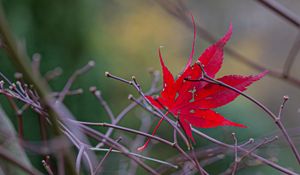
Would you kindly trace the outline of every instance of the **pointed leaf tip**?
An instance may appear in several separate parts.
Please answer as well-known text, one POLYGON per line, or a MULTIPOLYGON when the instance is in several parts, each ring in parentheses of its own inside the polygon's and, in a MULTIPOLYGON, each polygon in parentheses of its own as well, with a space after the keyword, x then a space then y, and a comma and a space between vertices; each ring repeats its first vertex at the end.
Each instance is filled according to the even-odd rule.
POLYGON ((231 22, 226 33, 220 41, 222 44, 223 45, 224 45, 228 42, 232 35, 232 31, 233 27, 231 22))
POLYGON ((136 148, 138 149, 136 150, 141 152, 145 150, 147 146, 148 145, 143 145, 143 146, 136 148))
POLYGON ((188 137, 189 138, 191 139, 193 143, 196 143, 194 138, 192 134, 192 130, 190 124, 190 122, 183 117, 179 117, 179 122, 181 126, 185 133, 188 137))
POLYGON ((208 47, 198 59, 198 61, 200 61, 205 68, 204 68, 206 72, 209 76, 214 78, 215 74, 219 71, 222 65, 224 52, 223 54, 223 49, 225 45, 231 37, 232 33, 232 25, 230 24, 228 29, 225 35, 215 43, 208 47))
MULTIPOLYGON (((147 138, 147 140, 144 145, 136 149, 139 151, 142 151, 147 148, 148 145, 151 139, 152 138, 147 138)), ((152 133, 152 136, 154 136, 157 131, 157 130, 160 126, 163 120, 163 118, 161 118, 158 123, 155 127, 152 133)))
POLYGON ((165 101, 171 102, 174 98, 176 94, 176 92, 174 88, 173 89, 174 82, 174 78, 170 71, 168 69, 165 65, 163 60, 160 48, 158 50, 160 62, 161 64, 163 76, 163 88, 164 88, 162 92, 161 91, 161 96, 167 100, 165 101))
POLYGON ((184 70, 184 71, 191 65, 193 58, 195 50, 195 46, 196 38, 197 30, 194 18, 194 16, 190 13, 192 23, 194 32, 193 33, 192 49, 189 57, 188 62, 184 70))
POLYGON ((147 147, 150 141, 150 138, 149 137, 145 143, 143 143, 145 144, 137 148, 137 151, 141 151, 140 152, 145 150, 147 147))
POLYGON ((226 124, 224 125, 237 127, 244 128, 248 128, 248 127, 242 124, 236 123, 231 121, 230 120, 228 124, 226 124))
POLYGON ((258 80, 262 78, 269 73, 269 70, 266 70, 262 72, 255 76, 258 77, 259 77, 258 80))

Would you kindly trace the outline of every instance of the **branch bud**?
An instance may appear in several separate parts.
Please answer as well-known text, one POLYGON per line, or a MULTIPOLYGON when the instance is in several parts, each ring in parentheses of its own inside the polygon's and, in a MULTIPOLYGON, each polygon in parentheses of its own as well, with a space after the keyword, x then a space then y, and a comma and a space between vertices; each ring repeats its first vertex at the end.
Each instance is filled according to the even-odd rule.
POLYGON ((132 100, 133 99, 133 95, 131 94, 129 94, 128 97, 129 100, 132 100))
POLYGON ((110 73, 109 72, 105 72, 105 76, 108 77, 110 77, 110 73))

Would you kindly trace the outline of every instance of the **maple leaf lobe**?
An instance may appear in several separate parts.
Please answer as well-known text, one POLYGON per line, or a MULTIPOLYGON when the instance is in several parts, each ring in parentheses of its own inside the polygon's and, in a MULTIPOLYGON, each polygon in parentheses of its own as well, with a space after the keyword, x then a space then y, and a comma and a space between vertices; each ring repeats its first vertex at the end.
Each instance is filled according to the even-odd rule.
MULTIPOLYGON (((227 104, 231 102, 240 95, 240 94, 226 87, 217 84, 209 83, 205 81, 191 82, 193 81, 186 81, 186 77, 188 79, 196 80, 202 78, 203 73, 199 65, 195 64, 191 65, 191 61, 194 54, 195 41, 196 37, 195 24, 193 18, 192 19, 194 26, 194 38, 192 46, 192 50, 187 64, 182 74, 175 80, 173 76, 164 63, 160 49, 158 50, 160 62, 162 68, 163 80, 163 89, 161 92, 159 97, 155 99, 150 96, 146 96, 152 105, 160 109, 168 109, 167 112, 172 114, 177 117, 181 126, 186 134, 193 142, 195 141, 192 135, 191 126, 202 128, 212 128, 220 126, 232 126, 245 128, 245 125, 233 122, 227 119, 213 110, 213 109, 227 104)), ((214 78, 216 74, 222 66, 224 53, 224 47, 229 40, 232 34, 232 25, 230 25, 228 31, 220 40, 208 47, 198 59, 203 67, 205 72, 209 77, 214 78)), ((244 76, 238 75, 229 75, 216 79, 242 92, 246 90, 251 84, 265 76, 266 72, 263 72, 257 75, 244 76)), ((156 128, 158 128, 161 122, 161 119, 160 121, 156 128)))

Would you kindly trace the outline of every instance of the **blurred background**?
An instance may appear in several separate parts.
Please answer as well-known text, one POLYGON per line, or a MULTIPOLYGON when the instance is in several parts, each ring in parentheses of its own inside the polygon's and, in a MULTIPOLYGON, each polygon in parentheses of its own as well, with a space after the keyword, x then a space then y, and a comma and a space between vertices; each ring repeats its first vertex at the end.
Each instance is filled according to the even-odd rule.
MULTIPOLYGON (((53 91, 60 91, 72 73, 90 60, 94 60, 96 64, 95 68, 77 80, 72 89, 83 88, 84 92, 81 96, 68 97, 65 102, 77 119, 87 121, 109 121, 108 117, 95 98, 88 90, 90 86, 97 86, 100 90, 116 115, 131 102, 127 98, 129 93, 137 94, 132 88, 122 83, 105 78, 104 72, 107 71, 125 78, 135 75, 145 91, 149 88, 151 78, 148 72, 152 69, 160 70, 157 48, 163 45, 163 54, 167 65, 174 75, 178 74, 186 63, 191 47, 193 33, 192 28, 187 26, 169 13, 156 2, 152 0, 113 0, 109 1, 101 0, 72 0, 58 1, 36 0, 1 0, 12 30, 19 40, 26 45, 28 53, 31 57, 34 53, 42 54, 41 69, 42 74, 58 66, 62 68, 63 75, 50 82, 53 91)), ((231 0, 224 1, 188 0, 184 3, 195 17, 197 23, 219 39, 227 30, 230 23, 233 23, 233 35, 227 46, 254 62, 264 66, 268 69, 282 70, 285 61, 300 30, 254 0, 247 1, 231 0)), ((274 134, 277 130, 272 120, 255 105, 240 96, 233 103, 216 110, 229 119, 247 125, 246 129, 231 128, 199 129, 209 135, 228 143, 234 143, 230 133, 235 132, 239 141, 245 141, 250 138, 259 139, 274 134)), ((300 115, 300 88, 284 81, 267 76, 250 87, 247 93, 259 100, 276 113, 279 109, 283 96, 287 94, 290 98, 283 113, 283 121, 288 129, 297 128, 290 133, 300 149, 299 131, 300 115)), ((260 149, 259 154, 267 157, 276 156, 279 164, 300 171, 299 167, 284 140, 281 138, 271 145, 260 149)), ((225 52, 223 67, 218 76, 230 74, 239 74, 246 75, 259 73, 258 71, 240 62, 225 52)), ((36 123, 37 117, 29 112, 25 119, 25 139, 32 140, 39 140, 39 135, 36 123)), ((149 149, 150 155, 166 159, 176 153, 161 144, 155 144, 149 149)), ((121 124, 133 128, 139 128, 140 122, 141 109, 136 109, 123 119, 121 124)), ((217 174, 223 172, 229 165, 233 157, 229 155, 224 159, 206 167, 211 174, 217 174)), ((13 80, 15 70, 2 50, 0 57, 0 71, 13 80)), ((256 166, 241 170, 239 174, 281 174, 266 166, 256 166)), ((116 164, 110 165, 121 157, 122 161, 127 159, 117 155, 108 159, 105 168, 105 174, 119 174, 121 169, 115 168, 116 164)), ((295 0, 277 0, 295 14, 300 16, 300 2, 295 0)), ((199 31, 196 46, 196 59, 210 43, 203 39, 202 35, 199 31)), ((296 78, 300 77, 300 54, 298 54, 291 70, 291 75, 296 78)), ((165 125, 159 129, 158 135, 169 139, 173 135, 169 127, 165 125)), ((7 105, 6 99, 0 96, 1 103, 13 122, 17 118, 7 105)), ((212 144, 197 136, 197 143, 196 148, 212 144)), ((40 157, 28 154, 35 165, 40 167, 40 157)), ((144 172, 140 169, 137 174, 144 172)))

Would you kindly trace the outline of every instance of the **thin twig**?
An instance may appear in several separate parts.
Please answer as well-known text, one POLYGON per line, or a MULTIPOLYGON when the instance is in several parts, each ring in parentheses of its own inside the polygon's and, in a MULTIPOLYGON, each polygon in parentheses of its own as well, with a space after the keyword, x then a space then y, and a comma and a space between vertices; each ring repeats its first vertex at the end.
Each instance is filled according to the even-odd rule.
MULTIPOLYGON (((198 161, 193 159, 193 158, 186 154, 178 144, 179 143, 175 142, 173 144, 176 149, 190 160, 191 160, 199 171, 200 172, 206 174, 208 173, 199 165, 198 161)), ((153 111, 146 107, 135 99, 132 95, 129 95, 129 99, 130 99, 134 101, 140 106, 148 111, 152 113, 156 116, 160 118, 162 118, 161 114, 166 117, 160 110, 156 108, 156 111, 153 111), (160 111, 160 115, 159 113, 160 111)), ((177 132, 183 134, 177 130, 178 128, 174 121, 170 120, 170 124, 173 126, 175 126, 174 129, 177 132)), ((185 141, 187 141, 188 149, 190 149, 190 144, 188 140, 185 141)), ((154 107, 149 101, 148 103, 153 107, 154 107)), ((182 137, 185 138, 185 136, 182 137)), ((142 93, 141 91, 140 93, 142 93)))
POLYGON ((59 153, 56 154, 57 160, 57 169, 58 175, 65 175, 65 169, 64 160, 64 156, 59 153))
MULTIPOLYGON (((268 165, 273 168, 286 174, 293 175, 299 175, 299 174, 281 166, 277 164, 276 163, 262 157, 252 152, 248 155, 258 160, 267 165, 268 165)), ((201 132, 194 128, 192 128, 192 131, 199 136, 208 140, 211 142, 223 147, 233 150, 236 148, 232 145, 227 144, 213 138, 201 132)), ((241 147, 238 147, 238 151, 245 153, 246 153, 250 152, 246 149, 241 147)))
MULTIPOLYGON (((34 85, 35 88, 39 95, 40 95, 41 99, 48 108, 49 106, 49 115, 48 117, 52 124, 53 132, 54 130, 54 135, 60 135, 61 133, 58 124, 58 119, 62 118, 62 114, 57 111, 53 105, 53 100, 48 96, 50 89, 44 79, 38 74, 33 74, 29 60, 29 59, 25 51, 25 48, 21 48, 17 43, 9 27, 8 23, 6 19, 2 5, 0 5, 0 28, 1 38, 5 44, 6 51, 9 56, 10 60, 13 62, 16 69, 24 75, 24 78, 28 80, 30 84, 34 85)), ((72 154, 68 149, 61 153, 64 155, 65 161, 67 166, 66 170, 71 174, 76 174, 72 160, 72 154)))
POLYGON ((204 81, 208 80, 207 82, 222 86, 227 88, 243 96, 255 104, 264 111, 273 119, 275 123, 282 132, 284 136, 295 156, 297 161, 298 161, 298 164, 300 164, 300 155, 293 141, 289 135, 282 122, 280 118, 277 116, 268 108, 260 102, 249 95, 248 95, 241 91, 227 84, 213 78, 207 75, 203 66, 199 61, 195 62, 198 64, 202 71, 203 77, 201 80, 198 81, 204 81))
MULTIPOLYGON (((143 155, 131 152, 128 152, 128 154, 130 154, 139 158, 140 158, 151 161, 165 165, 176 169, 178 168, 178 166, 174 164, 161 160, 145 156, 143 156, 143 155)), ((111 149, 101 148, 90 148, 91 150, 96 151, 104 151, 106 152, 110 150, 111 149)), ((110 151, 116 153, 121 153, 120 151, 113 149, 110 151)))
MULTIPOLYGON (((95 175, 99 172, 101 172, 101 168, 104 162, 112 151, 113 149, 111 146, 99 163, 96 167, 95 172, 94 170, 94 175, 95 175)), ((120 142, 122 138, 120 136, 116 141, 116 142, 120 142)))
MULTIPOLYGON (((107 77, 126 83, 133 86, 143 98, 155 111, 159 113, 159 117, 162 119, 166 120, 179 134, 181 137, 185 142, 189 149, 190 149, 190 144, 187 138, 186 137, 174 123, 172 120, 171 120, 156 107, 152 105, 150 101, 147 99, 145 95, 142 91, 140 86, 137 82, 135 78, 136 77, 132 77, 133 81, 129 81, 119 77, 106 72, 107 73, 105 73, 107 77)), ((197 160, 195 160, 191 157, 185 153, 179 145, 175 143, 174 146, 177 150, 181 152, 184 156, 188 156, 189 159, 194 163, 196 167, 199 171, 200 172, 204 174, 208 174, 199 164, 197 160)), ((129 99, 134 99, 132 95, 129 95, 129 99)))
POLYGON ((132 85, 132 81, 127 80, 117 76, 113 75, 108 72, 105 72, 105 76, 109 78, 111 78, 122 82, 127 84, 132 85))
POLYGON ((158 175, 158 174, 154 169, 150 167, 140 160, 134 156, 130 154, 129 155, 129 150, 122 145, 118 143, 114 140, 110 138, 105 137, 105 135, 99 132, 98 132, 91 128, 87 127, 84 125, 80 124, 79 128, 83 130, 83 132, 90 136, 91 137, 99 141, 100 141, 105 138, 106 140, 105 144, 109 146, 109 147, 113 147, 113 149, 117 149, 118 150, 123 154, 133 160, 137 163, 143 168, 147 171, 152 174, 158 175))
POLYGON ((98 90, 97 89, 97 88, 93 86, 94 87, 90 87, 90 91, 93 93, 104 109, 108 115, 110 117, 111 121, 115 120, 115 117, 111 109, 108 105, 106 101, 103 98, 100 91, 98 90))
MULTIPOLYGON (((177 138, 177 133, 175 129, 173 129, 173 141, 174 143, 178 143, 177 138)), ((176 123, 176 126, 178 126, 178 120, 176 123)))
POLYGON ((49 81, 54 79, 62 74, 63 71, 62 70, 60 67, 58 67, 54 69, 47 72, 44 76, 46 81, 49 82, 49 81))
POLYGON ((63 129, 63 131, 65 134, 79 150, 79 152, 76 161, 76 168, 79 172, 80 168, 80 163, 82 155, 85 157, 86 161, 87 162, 83 162, 86 163, 88 166, 91 174, 93 174, 94 166, 93 167, 93 162, 90 160, 92 159, 94 160, 96 158, 89 156, 92 155, 87 153, 85 147, 86 149, 86 144, 85 144, 73 133, 67 128, 64 124, 60 123, 63 129))
POLYGON ((206 171, 200 164, 198 160, 193 147, 191 149, 191 156, 196 164, 197 169, 201 175, 209 175, 207 171, 206 173, 206 171))
MULTIPOLYGON (((184 3, 178 3, 176 4, 177 1, 165 0, 155 0, 161 7, 174 17, 180 21, 185 25, 191 28, 192 28, 192 25, 190 21, 190 17, 188 11, 188 9, 184 3)), ((232 56, 229 58, 232 58, 250 67, 260 72, 265 70, 268 68, 253 61, 252 62, 253 59, 248 58, 242 55, 232 48, 228 47, 227 47, 223 50, 232 56)), ((300 79, 294 77, 288 76, 288 77, 283 75, 282 71, 273 70, 271 69, 267 69, 269 70, 268 75, 275 78, 280 79, 289 83, 299 88, 300 88, 300 79)), ((197 29, 204 40, 208 41, 209 43, 213 43, 217 41, 216 37, 215 37, 207 30, 201 26, 200 25, 196 25, 197 29)), ((260 0, 263 1, 268 1, 266 0, 260 0)))
POLYGON ((189 155, 177 144, 174 145, 177 150, 185 157, 193 163, 195 167, 200 173, 202 175, 208 175, 208 173, 200 166, 198 161, 193 159, 190 155, 189 155))
POLYGON ((76 79, 79 76, 85 73, 91 69, 93 66, 94 68, 95 62, 93 61, 89 61, 85 66, 80 69, 76 70, 69 79, 63 89, 59 95, 58 99, 57 97, 57 101, 58 101, 62 102, 64 99, 66 95, 70 89, 73 83, 76 79))
POLYGON ((54 175, 54 174, 47 162, 48 161, 42 160, 42 163, 45 169, 48 173, 50 175, 54 175))
POLYGON ((40 73, 40 69, 41 55, 39 53, 35 53, 34 55, 33 53, 32 59, 32 63, 31 65, 33 73, 38 74, 40 73))
POLYGON ((273 137, 269 139, 270 138, 265 138, 264 141, 259 144, 255 146, 251 149, 245 154, 238 159, 238 163, 239 162, 245 158, 253 152, 262 146, 270 143, 276 140, 278 140, 278 136, 275 136, 273 137))
MULTIPOLYGON (((240 157, 235 156, 235 161, 232 163, 231 164, 227 170, 220 174, 223 175, 234 175, 236 173, 237 169, 240 169, 240 167, 238 166, 242 161, 243 160, 259 148, 272 142, 278 139, 278 138, 279 137, 275 136, 273 137, 269 139, 270 138, 265 138, 264 141, 256 145, 252 148, 246 153, 240 157)), ((239 145, 238 147, 236 143, 236 148, 240 147, 239 145)), ((236 150, 237 152, 237 149, 236 150)))
POLYGON ((158 141, 162 143, 166 144, 172 147, 174 146, 174 143, 171 142, 160 137, 158 137, 154 135, 149 134, 141 131, 128 128, 112 124, 108 123, 102 123, 86 122, 79 121, 71 120, 73 121, 69 120, 72 122, 79 124, 85 125, 98 126, 105 127, 109 127, 124 131, 129 132, 135 134, 142 135, 158 141))
POLYGON ((276 13, 297 27, 300 27, 300 17, 295 13, 294 13, 290 10, 285 7, 278 2, 274 0, 256 0, 259 2, 263 5, 276 13))
MULTIPOLYGON (((82 124, 87 125, 100 126, 109 127, 113 127, 113 128, 122 130, 128 132, 145 136, 150 138, 162 142, 160 143, 164 143, 178 150, 185 156, 191 160, 193 162, 195 162, 190 156, 186 154, 178 144, 174 144, 174 143, 168 141, 156 136, 146 133, 136 130, 115 125, 114 125, 107 123, 99 123, 85 122, 71 121, 73 122, 82 124)), ((201 168, 199 171, 205 172, 206 171, 205 170, 201 168)), ((207 173, 203 173, 205 174, 207 173)), ((195 164, 196 166, 196 163, 195 164)))
POLYGON ((136 85, 136 81, 133 81, 131 85, 133 85, 133 86, 143 98, 153 109, 159 113, 160 117, 169 123, 176 131, 183 140, 188 148, 190 149, 190 144, 186 136, 181 131, 174 123, 171 119, 170 119, 159 109, 150 102, 146 96, 142 91, 140 88, 140 87, 137 83, 136 85))
MULTIPOLYGON (((263 5, 271 10, 294 25, 299 29, 300 25, 300 17, 295 13, 293 13, 293 12, 274 0, 256 0, 259 2, 263 5)), ((292 47, 286 60, 285 61, 283 69, 283 76, 286 78, 290 76, 290 71, 297 54, 298 54, 300 46, 300 32, 298 32, 298 36, 297 36, 295 41, 292 47)))
MULTIPOLYGON (((265 164, 270 166, 277 170, 285 173, 291 175, 298 175, 298 174, 292 171, 277 164, 258 155, 254 153, 251 153, 250 156, 254 158, 259 160, 265 164)), ((227 144, 217 140, 193 128, 192 129, 193 132, 201 137, 205 138, 210 141, 223 147, 225 147, 229 149, 234 149, 234 146, 230 145, 227 144)), ((136 103, 139 105, 147 111, 148 111, 156 116, 160 117, 160 116, 157 112, 153 111, 146 107, 142 104, 140 103, 136 103)), ((241 147, 238 147, 238 150, 246 153, 247 151, 247 150, 241 147)))
MULTIPOLYGON (((143 156, 135 153, 128 152, 125 154, 130 154, 135 156, 141 158, 153 161, 160 163, 167 164, 175 168, 177 168, 177 166, 175 165, 170 164, 167 162, 162 161, 157 159, 152 158, 143 156)), ((152 137, 154 139, 156 139, 156 137, 148 134, 147 133, 143 133, 139 131, 130 129, 129 128, 125 128, 117 126, 116 125, 116 129, 120 129, 121 128, 125 130, 125 131, 132 132, 136 134, 145 135, 145 136, 152 137)), ((72 122, 83 124, 88 124, 95 125, 95 123, 88 122, 84 122, 72 121, 72 122)), ((99 148, 95 147, 97 148, 89 148, 92 150, 104 151, 108 149, 103 149, 99 148)), ((118 152, 122 153, 122 151, 112 150, 112 152, 118 152)), ((171 142, 165 141, 166 142, 170 145, 172 146, 172 143, 171 142)), ((160 142, 160 138, 158 137, 157 138, 160 142)), ((100 123, 96 123, 97 125, 95 126, 99 126, 98 124, 100 123)))
MULTIPOLYGON (((222 158, 224 158, 223 153, 224 151, 225 153, 226 149, 219 146, 213 146, 215 147, 210 147, 204 148, 198 149, 200 148, 193 150, 195 151, 194 154, 196 155, 197 159, 200 159, 201 165, 204 166, 221 159, 222 158), (211 158, 217 158, 212 160, 211 159, 211 158)), ((189 161, 189 159, 184 156, 183 157, 181 153, 167 160, 169 162, 171 162, 178 165, 181 164, 183 164, 189 161)), ((161 165, 161 166, 157 168, 157 171, 161 174, 163 174, 170 168, 164 165, 161 165)), ((193 154, 191 153, 193 152, 188 152, 189 155, 193 154)))
MULTIPOLYGON (((112 124, 116 124, 119 123, 120 119, 121 121, 123 117, 130 111, 135 107, 136 107, 136 104, 135 103, 131 103, 131 104, 127 106, 127 107, 123 109, 115 119, 116 120, 111 121, 112 124)), ((106 137, 110 137, 110 136, 113 132, 113 128, 109 128, 105 134, 106 137)), ((101 141, 96 147, 100 148, 101 147, 104 145, 105 139, 101 141)))
MULTIPOLYGON (((141 124, 139 128, 139 130, 143 132, 148 133, 151 127, 151 119, 150 115, 145 112, 142 112, 140 116, 139 114, 139 118, 141 122, 141 124)), ((132 146, 130 146, 130 150, 137 150, 135 149, 145 141, 145 137, 140 135, 136 135, 135 139, 132 141, 128 143, 132 146)), ((130 163, 127 173, 130 174, 136 174, 136 173, 138 166, 138 165, 131 160, 130 163)), ((144 155, 147 155, 147 150, 145 150, 144 153, 144 155)))
MULTIPOLYGON (((157 117, 161 119, 162 118, 164 118, 162 117, 168 118, 168 119, 171 124, 172 127, 173 125, 174 130, 179 133, 181 137, 186 139, 183 139, 188 147, 189 150, 190 148, 190 144, 188 140, 183 133, 179 131, 179 132, 178 131, 179 129, 172 120, 171 120, 164 114, 158 109, 156 107, 155 111, 153 111, 144 105, 136 99, 130 94, 128 98, 133 101, 140 106, 146 110, 152 113, 157 117)), ((151 105, 149 106, 154 106, 149 102, 147 102, 151 105)))
POLYGON ((46 126, 47 128, 46 121, 45 116, 44 116, 41 114, 39 114, 39 124, 40 130, 41 140, 45 143, 43 144, 48 145, 46 144, 47 140, 47 130, 46 126))
MULTIPOLYGON (((80 88, 73 90, 69 90, 66 94, 66 96, 81 95, 83 93, 83 89, 81 88, 80 88)), ((52 92, 52 94, 51 95, 57 98, 58 97, 59 97, 60 92, 52 92)))
POLYGON ((283 69, 283 75, 284 77, 288 77, 290 76, 290 72, 297 55, 299 53, 300 45, 300 31, 298 31, 298 36, 297 36, 295 41, 294 42, 292 47, 289 52, 288 56, 285 61, 283 69))
POLYGON ((243 147, 248 146, 248 145, 253 143, 254 141, 253 137, 252 139, 251 137, 248 141, 238 146, 243 147))
POLYGON ((4 149, 5 148, 0 147, 0 158, 6 160, 6 161, 15 165, 19 168, 21 169, 25 172, 31 175, 41 175, 43 174, 34 168, 33 167, 29 167, 23 163, 24 162, 19 161, 19 159, 11 155, 9 155, 11 154, 4 149))
MULTIPOLYGON (((152 72, 150 72, 152 76, 152 81, 150 89, 144 94, 148 95, 152 95, 152 94, 157 92, 158 91, 157 86, 157 84, 160 78, 159 75, 160 74, 156 71, 152 72)), ((110 122, 113 124, 117 124, 123 119, 125 115, 135 107, 136 107, 137 104, 134 102, 133 102, 130 104, 119 113, 115 118, 116 119, 110 122)), ((106 137, 110 137, 113 131, 113 128, 109 128, 105 134, 106 137)), ((95 147, 101 148, 104 144, 105 139, 104 139, 95 147)), ((140 102, 144 99, 141 97, 136 100, 139 102, 140 102)), ((109 73, 107 72, 104 74, 107 76, 109 76, 109 73)))
POLYGON ((235 154, 234 159, 234 161, 232 170, 231 174, 234 175, 236 174, 236 172, 239 160, 238 155, 238 143, 235 133, 232 133, 232 134, 234 141, 234 156, 235 154))
POLYGON ((81 145, 79 149, 78 155, 77 155, 75 167, 76 167, 76 171, 79 175, 80 173, 81 161, 83 154, 85 150, 85 146, 83 145, 81 145))
POLYGON ((61 150, 68 149, 72 146, 70 142, 67 140, 65 136, 60 136, 58 137, 49 139, 48 141, 47 139, 47 146, 45 146, 44 142, 33 142, 35 143, 28 141, 22 141, 21 144, 25 149, 34 153, 42 154, 43 155, 54 154, 60 151, 61 150))
POLYGON ((16 116, 17 116, 18 132, 19 139, 21 140, 25 139, 22 137, 24 136, 23 123, 23 118, 21 110, 19 108, 12 97, 6 96, 9 102, 9 103, 15 112, 16 116))
POLYGON ((239 158, 237 157, 233 164, 229 167, 233 167, 231 168, 233 169, 231 174, 233 175, 233 171, 234 173, 237 169, 238 168, 238 164, 241 164, 239 163, 253 152, 264 145, 268 144, 276 140, 278 140, 278 138, 279 137, 275 136, 274 137, 269 139, 267 138, 264 139, 264 141, 258 144, 251 149, 246 153, 240 157, 239 158))
POLYGON ((281 119, 283 109, 284 109, 286 103, 289 98, 288 96, 284 96, 283 99, 283 101, 281 105, 280 106, 280 107, 277 118, 280 119, 281 119))

